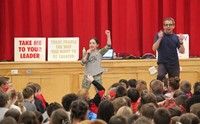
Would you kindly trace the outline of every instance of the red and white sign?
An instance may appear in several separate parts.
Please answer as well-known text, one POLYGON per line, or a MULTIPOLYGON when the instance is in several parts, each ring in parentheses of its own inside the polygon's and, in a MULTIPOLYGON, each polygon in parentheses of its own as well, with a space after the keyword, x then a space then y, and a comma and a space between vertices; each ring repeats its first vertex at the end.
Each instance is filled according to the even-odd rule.
POLYGON ((36 38, 31 37, 27 38, 15 38, 14 41, 15 48, 14 52, 15 52, 14 60, 17 61, 45 61, 46 57, 45 55, 46 51, 46 38, 36 38))

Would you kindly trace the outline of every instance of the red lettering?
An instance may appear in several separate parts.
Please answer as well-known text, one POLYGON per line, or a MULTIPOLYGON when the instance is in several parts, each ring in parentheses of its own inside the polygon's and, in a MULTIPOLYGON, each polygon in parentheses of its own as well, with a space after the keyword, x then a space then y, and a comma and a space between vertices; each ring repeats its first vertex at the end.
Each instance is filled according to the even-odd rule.
POLYGON ((34 41, 34 45, 41 45, 41 41, 34 41))
POLYGON ((20 58, 40 58, 40 54, 38 53, 21 53, 20 56, 20 58))
POLYGON ((40 47, 27 47, 29 53, 30 52, 41 52, 42 50, 42 48, 40 47))
POLYGON ((25 41, 21 40, 19 41, 20 45, 32 45, 32 41, 30 40, 25 41))

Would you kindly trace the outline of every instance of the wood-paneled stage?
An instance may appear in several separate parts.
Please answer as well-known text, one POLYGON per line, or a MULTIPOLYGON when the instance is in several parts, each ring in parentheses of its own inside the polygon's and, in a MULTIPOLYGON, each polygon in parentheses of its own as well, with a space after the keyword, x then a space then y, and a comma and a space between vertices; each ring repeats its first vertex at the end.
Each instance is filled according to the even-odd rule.
MULTIPOLYGON (((21 91, 25 87, 28 82, 36 82, 40 84, 42 88, 42 92, 49 103, 55 101, 60 103, 62 96, 68 93, 76 93, 80 87, 82 82, 83 74, 84 67, 80 65, 80 61, 76 61, 74 62, 0 62, 0 75, 7 76, 11 77, 13 84, 17 91, 21 91), (11 73, 11 70, 18 70, 18 74, 11 73)), ((154 65, 157 69, 156 59, 138 59, 134 60, 102 60, 102 67, 106 70, 103 74, 103 86, 107 89, 111 84, 119 81, 119 79, 132 79, 132 78, 145 80, 148 84, 152 79, 155 79, 157 74, 151 75, 148 69, 154 65)), ((192 84, 197 81, 200 81, 200 58, 192 58, 190 59, 180 59, 180 65, 182 69, 180 76, 181 80, 189 80, 192 84)), ((90 92, 92 97, 95 92, 93 87, 91 87, 90 92)))

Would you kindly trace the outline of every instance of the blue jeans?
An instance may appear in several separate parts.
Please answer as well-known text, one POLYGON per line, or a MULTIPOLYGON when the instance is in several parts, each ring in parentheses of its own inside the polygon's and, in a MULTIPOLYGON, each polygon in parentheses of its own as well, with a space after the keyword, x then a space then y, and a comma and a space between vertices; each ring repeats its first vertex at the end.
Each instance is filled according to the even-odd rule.
POLYGON ((180 73, 180 69, 179 64, 171 65, 163 64, 159 64, 158 67, 158 72, 157 79, 161 81, 163 81, 164 78, 167 73, 169 78, 173 77, 177 77, 175 76, 179 77, 180 73))

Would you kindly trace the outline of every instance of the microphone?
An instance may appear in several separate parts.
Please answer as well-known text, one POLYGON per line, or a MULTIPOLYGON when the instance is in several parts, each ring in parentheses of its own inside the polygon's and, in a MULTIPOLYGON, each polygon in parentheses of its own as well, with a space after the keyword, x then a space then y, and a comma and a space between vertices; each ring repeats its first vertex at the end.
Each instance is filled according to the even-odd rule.
POLYGON ((90 53, 87 53, 87 57, 86 60, 88 60, 90 56, 90 53))

